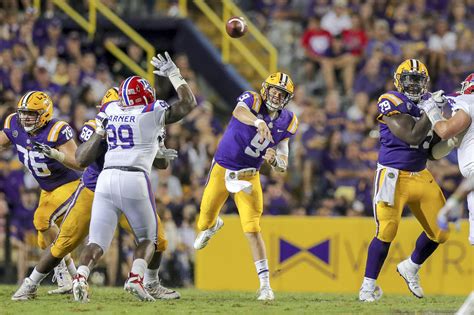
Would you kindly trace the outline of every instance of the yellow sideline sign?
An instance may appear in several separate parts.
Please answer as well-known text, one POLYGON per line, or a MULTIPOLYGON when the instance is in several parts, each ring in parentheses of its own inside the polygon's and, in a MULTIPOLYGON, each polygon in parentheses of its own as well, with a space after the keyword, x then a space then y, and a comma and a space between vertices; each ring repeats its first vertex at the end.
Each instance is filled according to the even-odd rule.
MULTIPOLYGON (((277 291, 336 292, 358 292, 363 278, 367 254, 367 248, 375 233, 375 224, 372 218, 285 217, 268 217, 262 217, 261 224, 269 261, 272 288, 277 291)), ((243 234, 238 216, 223 216, 224 226, 210 242, 206 248, 197 252, 195 274, 196 288, 208 290, 247 290, 252 291, 258 289, 258 280, 247 241, 243 234)), ((460 233, 453 231, 448 242, 439 246, 437 250, 425 263, 420 271, 421 283, 426 294, 438 294, 465 295, 474 289, 474 248, 468 244, 468 221, 463 220, 460 233)), ((386 293, 409 293, 405 283, 396 271, 396 265, 411 254, 417 238, 423 229, 415 219, 403 219, 377 282, 386 293)))

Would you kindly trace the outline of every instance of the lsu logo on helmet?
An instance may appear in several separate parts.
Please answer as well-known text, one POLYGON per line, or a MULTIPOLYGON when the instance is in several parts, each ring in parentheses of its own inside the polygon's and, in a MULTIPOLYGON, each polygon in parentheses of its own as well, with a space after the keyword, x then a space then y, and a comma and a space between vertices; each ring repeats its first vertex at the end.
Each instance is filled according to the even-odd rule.
POLYGON ((419 101, 422 95, 428 91, 428 83, 430 79, 428 71, 425 65, 420 61, 416 59, 407 59, 399 65, 394 74, 394 83, 398 91, 406 95, 410 100, 415 101, 419 101))
POLYGON ((50 97, 46 93, 39 91, 30 91, 21 97, 17 105, 17 110, 20 122, 25 131, 30 133, 35 131, 41 128, 47 124, 53 117, 53 103, 50 97))
POLYGON ((262 98, 265 101, 266 107, 273 111, 282 109, 286 106, 293 96, 294 92, 294 85, 292 80, 289 75, 282 72, 276 72, 267 77, 265 81, 262 83, 262 87, 260 91, 262 98), (269 91, 270 87, 274 87, 287 93, 286 94, 283 100, 280 104, 276 104, 272 102, 269 98, 269 91))
POLYGON ((102 99, 100 105, 101 106, 107 103, 114 101, 118 101, 119 99, 118 89, 117 87, 113 87, 108 90, 102 99))

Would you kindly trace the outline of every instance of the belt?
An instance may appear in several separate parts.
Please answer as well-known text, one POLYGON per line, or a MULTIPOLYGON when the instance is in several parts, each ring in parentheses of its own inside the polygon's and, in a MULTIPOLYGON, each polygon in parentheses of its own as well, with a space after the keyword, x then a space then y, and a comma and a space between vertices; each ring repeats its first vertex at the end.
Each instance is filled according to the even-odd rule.
POLYGON ((112 166, 104 168, 104 170, 111 169, 115 169, 123 171, 134 172, 141 172, 145 173, 145 171, 141 169, 136 167, 126 166, 112 166))
POLYGON ((249 169, 244 169, 236 171, 231 171, 228 173, 230 179, 240 179, 246 177, 252 177, 256 175, 257 171, 255 168, 247 168, 249 169))

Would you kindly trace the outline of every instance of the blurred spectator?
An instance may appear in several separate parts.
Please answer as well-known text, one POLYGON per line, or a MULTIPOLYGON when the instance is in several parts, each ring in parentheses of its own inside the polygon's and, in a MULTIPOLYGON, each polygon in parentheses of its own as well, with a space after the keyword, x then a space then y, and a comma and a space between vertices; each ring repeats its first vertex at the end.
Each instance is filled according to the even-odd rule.
POLYGON ((376 57, 373 57, 368 59, 364 67, 358 72, 354 81, 353 93, 357 94, 361 92, 367 94, 371 98, 378 98, 382 92, 383 92, 388 75, 383 72, 381 68, 381 63, 380 59, 376 57))
POLYGON ((375 22, 374 27, 374 34, 373 38, 369 40, 366 51, 366 56, 370 58, 371 57, 376 57, 380 59, 382 64, 381 70, 387 75, 392 75, 394 68, 401 60, 401 49, 397 41, 391 35, 388 22, 385 20, 380 19, 375 22))
POLYGON ((351 19, 348 13, 347 6, 347 0, 334 0, 332 9, 323 16, 321 20, 321 27, 327 30, 334 36, 341 34, 343 30, 351 28, 351 19))
POLYGON ((454 50, 456 47, 456 33, 449 30, 449 26, 448 21, 444 18, 439 18, 435 23, 435 32, 430 35, 428 42, 428 46, 430 53, 429 58, 429 62, 428 66, 431 71, 431 75, 436 78, 438 74, 442 72, 445 68, 446 64, 445 59, 447 53, 454 50))

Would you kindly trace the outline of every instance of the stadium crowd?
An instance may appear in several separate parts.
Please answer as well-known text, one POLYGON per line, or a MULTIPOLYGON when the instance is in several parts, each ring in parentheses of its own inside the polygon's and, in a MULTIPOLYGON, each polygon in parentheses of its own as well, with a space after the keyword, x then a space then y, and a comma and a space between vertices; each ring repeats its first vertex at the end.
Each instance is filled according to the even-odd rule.
MULTIPOLYGON (((459 84, 474 68, 474 1, 395 1, 299 0, 255 1, 241 0, 236 2, 265 33, 279 51, 279 67, 291 75, 296 85, 296 92, 288 108, 296 113, 300 121, 299 132, 291 144, 290 168, 286 177, 263 171, 262 182, 264 189, 265 212, 269 215, 372 216, 372 181, 378 152, 377 97, 386 90, 393 90, 393 68, 406 58, 418 58, 426 63, 430 72, 432 90, 443 89, 448 92, 456 90, 459 84)), ((55 105, 54 116, 68 122, 77 133, 85 121, 95 116, 96 106, 107 89, 131 74, 130 70, 109 57, 82 32, 63 33, 61 18, 49 7, 40 17, 33 9, 15 5, 16 1, 7 1, 10 5, 0 7, 0 114, 2 120, 15 109, 18 100, 27 90, 42 90, 52 97, 55 105)), ((166 146, 179 150, 179 158, 166 170, 153 172, 157 208, 164 223, 169 244, 162 270, 162 278, 186 286, 192 285, 193 241, 195 237, 194 224, 211 159, 229 118, 218 119, 203 89, 199 75, 191 69, 185 55, 174 55, 176 62, 186 80, 192 85, 200 106, 180 124, 170 125, 167 131, 166 146)), ((17 160, 13 149, 0 152, 0 240, 5 233, 5 217, 9 212, 15 242, 26 245, 28 232, 33 232, 33 214, 38 198, 38 186, 17 160)), ((460 181, 455 151, 446 159, 430 163, 430 168, 448 197, 460 181)), ((141 48, 129 43, 126 48, 129 56, 143 64, 148 63, 141 48)), ((122 251, 131 259, 132 250, 131 238, 125 234, 122 251)), ((121 3, 124 14, 134 11, 125 9, 136 1, 106 1, 121 3)), ((231 200, 222 210, 226 213, 236 213, 235 206, 231 200)), ((143 3, 153 8, 158 1, 147 1, 143 3)), ((174 5, 167 13, 177 14, 174 5)))

